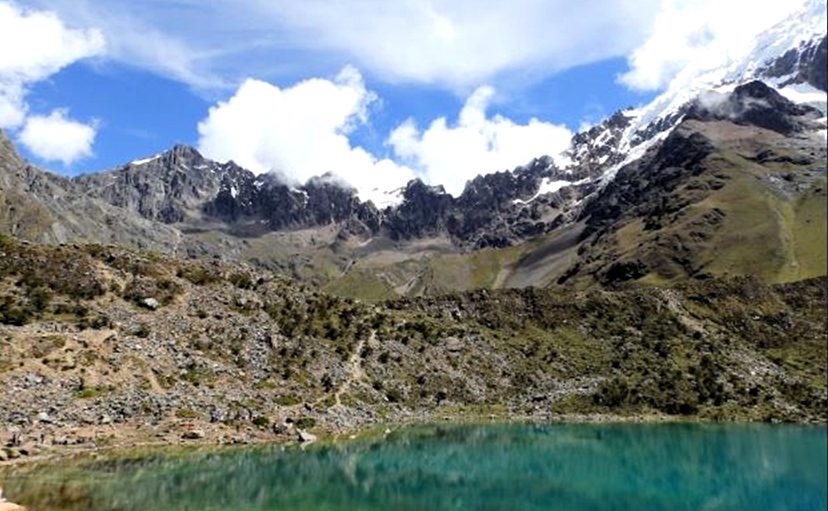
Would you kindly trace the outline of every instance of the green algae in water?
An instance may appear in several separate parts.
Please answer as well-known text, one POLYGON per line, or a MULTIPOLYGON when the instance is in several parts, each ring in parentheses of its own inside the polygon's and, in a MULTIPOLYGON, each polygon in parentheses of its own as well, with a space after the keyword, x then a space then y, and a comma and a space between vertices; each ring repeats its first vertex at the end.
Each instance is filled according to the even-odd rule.
POLYGON ((170 457, 156 456, 89 463, 76 469, 44 469, 6 481, 9 496, 18 495, 35 510, 151 511, 444 511, 665 510, 826 510, 826 428, 820 427, 752 425, 451 425, 406 427, 384 438, 306 447, 273 447, 189 454, 170 457))

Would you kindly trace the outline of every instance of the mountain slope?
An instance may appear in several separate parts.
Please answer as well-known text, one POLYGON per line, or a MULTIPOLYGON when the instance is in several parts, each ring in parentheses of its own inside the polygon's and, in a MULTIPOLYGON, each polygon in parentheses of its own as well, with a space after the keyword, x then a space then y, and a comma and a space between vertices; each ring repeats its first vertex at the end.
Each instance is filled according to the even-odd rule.
POLYGON ((468 292, 428 298, 407 298, 375 305, 337 298, 244 266, 211 261, 196 261, 92 245, 79 247, 20 244, 5 235, 0 237, 0 382, 4 389, 0 422, 17 426, 0 432, 0 441, 36 442, 35 450, 68 443, 94 445, 120 440, 175 443, 195 429, 213 443, 284 437, 286 422, 338 432, 388 420, 436 420, 447 415, 492 413, 505 418, 591 413, 663 418, 671 415, 716 420, 825 421, 825 278, 774 287, 752 278, 694 280, 669 289, 648 286, 620 291, 596 290, 574 293, 559 288, 468 292))
POLYGON ((48 242, 95 241, 151 248, 194 256, 246 261, 343 293, 373 299, 404 294, 435 293, 483 287, 518 287, 563 282, 591 285, 641 278, 658 281, 727 273, 755 273, 773 282, 824 274, 825 252, 817 247, 824 236, 820 187, 825 173, 818 163, 825 147, 825 72, 826 45, 824 1, 809 0, 801 11, 759 36, 745 54, 690 64, 656 100, 641 108, 622 111, 573 138, 571 147, 561 155, 543 156, 514 169, 472 179, 458 198, 416 179, 398 192, 400 203, 380 209, 329 174, 295 187, 272 174, 256 175, 232 163, 217 163, 184 146, 104 172, 67 179, 33 168, 20 160, 4 136, 0 143, 0 227, 22 238, 48 242), (737 246, 756 245, 768 250, 767 258, 738 250, 737 246), (698 175, 688 175, 686 166, 697 166, 698 175))
POLYGON ((587 227, 583 235, 588 240, 579 251, 580 259, 559 281, 587 273, 604 283, 647 277, 655 281, 726 274, 756 274, 771 282, 788 281, 825 274, 825 220, 826 208, 825 141, 816 131, 821 112, 792 104, 761 82, 751 82, 720 98, 716 97, 715 112, 704 108, 710 98, 699 99, 688 112, 687 117, 652 153, 619 173, 581 213, 587 227))
POLYGON ((87 242, 117 243, 142 248, 149 248, 169 251, 174 250, 180 235, 176 230, 140 217, 106 202, 89 198, 70 180, 32 166, 21 159, 4 133, 0 129, 0 229, 23 239, 48 243, 87 242))

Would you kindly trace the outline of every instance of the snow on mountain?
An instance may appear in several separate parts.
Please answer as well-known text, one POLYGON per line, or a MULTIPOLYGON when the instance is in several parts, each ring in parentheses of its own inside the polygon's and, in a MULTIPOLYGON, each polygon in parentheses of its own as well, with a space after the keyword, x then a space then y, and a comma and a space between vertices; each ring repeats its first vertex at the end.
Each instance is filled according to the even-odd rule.
MULTIPOLYGON (((619 148, 624 153, 642 141, 636 135, 659 121, 667 119, 678 114, 681 108, 705 90, 716 89, 731 89, 737 85, 755 79, 762 79, 766 66, 790 50, 795 50, 808 43, 826 35, 826 0, 808 0, 801 9, 757 37, 745 54, 727 49, 690 63, 673 79, 667 90, 640 111, 640 115, 630 124, 619 148)), ((777 86, 784 82, 784 78, 770 78, 768 84, 777 86)))
POLYGON ((144 165, 158 159, 163 155, 159 153, 151 157, 146 158, 132 161, 129 165, 137 166, 144 165))
POLYGON ((640 108, 622 111, 586 132, 576 135, 570 148, 555 159, 567 174, 586 170, 598 184, 605 184, 613 179, 621 168, 643 156, 648 149, 666 137, 683 116, 683 109, 704 91, 730 92, 738 85, 761 78, 791 101, 816 107, 825 114, 828 96, 825 91, 802 81, 800 63, 804 56, 814 54, 824 42, 827 24, 825 0, 807 0, 799 10, 761 34, 741 52, 729 48, 716 53, 706 54, 705 58, 692 62, 677 74, 665 91, 648 104, 640 108))
POLYGON ((404 200, 404 187, 391 190, 382 190, 378 188, 374 188, 370 190, 357 190, 357 195, 362 202, 366 202, 370 200, 380 210, 390 207, 395 207, 400 205, 404 200))
POLYGON ((818 109, 825 115, 828 110, 828 93, 817 88, 807 83, 799 83, 786 86, 778 89, 780 93, 789 100, 795 103, 804 104, 818 109))

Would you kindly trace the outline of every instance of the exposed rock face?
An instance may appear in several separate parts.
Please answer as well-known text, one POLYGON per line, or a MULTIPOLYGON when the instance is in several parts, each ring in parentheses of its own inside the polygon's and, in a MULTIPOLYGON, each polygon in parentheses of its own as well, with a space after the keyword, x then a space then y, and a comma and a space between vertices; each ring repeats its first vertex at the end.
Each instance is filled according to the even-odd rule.
POLYGON ((779 57, 775 59, 762 68, 759 76, 782 79, 781 86, 797 83, 807 83, 823 91, 828 90, 828 78, 826 68, 828 68, 828 37, 823 37, 821 40, 817 39, 804 44, 799 48, 792 48, 779 57))
POLYGON ((85 175, 74 179, 74 184, 90 196, 101 199, 108 203, 137 213, 144 218, 170 224, 198 218, 199 207, 207 200, 215 197, 225 190, 229 190, 235 182, 249 179, 252 174, 231 162, 220 164, 206 159, 191 147, 179 145, 145 162, 135 162, 105 173, 85 175))
POLYGON ((581 212, 581 219, 587 222, 587 226, 582 235, 583 239, 614 224, 622 215, 633 213, 647 216, 649 212, 661 206, 660 201, 651 199, 655 195, 668 193, 690 176, 703 170, 700 162, 715 149, 708 140, 699 134, 678 131, 669 136, 642 170, 632 168, 621 174, 604 188, 595 200, 591 201, 581 212))
POLYGON ((623 160, 625 155, 619 150, 619 144, 625 130, 630 124, 631 117, 628 111, 619 111, 598 125, 575 135, 572 141, 572 147, 567 151, 567 155, 572 159, 579 171, 578 178, 590 177, 608 166, 619 163, 623 160))
POLYGON ((543 180, 560 173, 549 157, 540 158, 525 167, 478 177, 469 182, 462 195, 455 199, 440 187, 432 187, 415 178, 403 191, 403 202, 397 207, 379 210, 370 202, 361 202, 355 191, 338 182, 331 176, 315 178, 300 186, 290 186, 272 174, 256 175, 230 162, 221 164, 205 158, 192 148, 177 145, 172 150, 145 161, 134 162, 112 171, 76 178, 69 184, 83 193, 134 213, 146 219, 175 225, 186 231, 208 229, 218 221, 231 233, 240 236, 257 236, 267 232, 336 225, 346 234, 366 237, 381 235, 400 241, 447 235, 463 248, 480 248, 488 246, 507 246, 549 230, 553 224, 549 219, 541 220, 545 213, 558 206, 548 196, 527 207, 517 203, 535 197, 543 180))
POLYGON ((71 180, 45 171, 28 164, 19 157, 10 141, 0 130, 0 230, 28 240, 51 243, 61 243, 79 241, 126 244, 140 248, 150 248, 162 250, 173 250, 179 235, 175 230, 88 195, 71 180))
POLYGON ((378 227, 376 207, 360 202, 354 191, 325 178, 314 178, 304 185, 296 188, 288 186, 273 175, 268 174, 257 176, 247 171, 237 177, 224 178, 218 193, 214 198, 204 203, 201 209, 205 215, 227 222, 251 223, 258 226, 257 230, 289 230, 344 222, 353 218, 368 225, 373 231, 378 227))
POLYGON ((426 236, 433 236, 445 231, 449 212, 452 208, 454 200, 441 186, 429 187, 418 179, 409 183, 403 192, 404 202, 389 216, 385 222, 390 232, 391 237, 395 239, 408 239, 426 236))
POLYGON ((731 94, 720 94, 713 92, 700 96, 687 110, 685 119, 709 120, 729 120, 742 125, 752 125, 771 130, 787 136, 806 129, 807 125, 798 118, 810 115, 813 120, 821 117, 820 112, 810 106, 794 104, 761 81, 753 81, 735 88, 731 94))

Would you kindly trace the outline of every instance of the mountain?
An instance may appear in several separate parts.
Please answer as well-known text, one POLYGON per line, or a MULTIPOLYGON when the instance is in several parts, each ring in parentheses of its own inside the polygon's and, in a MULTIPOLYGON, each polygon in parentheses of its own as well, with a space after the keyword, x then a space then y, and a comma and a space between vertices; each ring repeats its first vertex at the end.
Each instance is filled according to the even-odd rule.
POLYGON ((71 180, 37 168, 22 160, 4 133, 0 129, 0 229, 23 239, 47 243, 92 242, 124 244, 136 247, 170 251, 174 249, 180 234, 176 229, 151 221, 104 201, 91 199, 71 180))
POLYGON ((759 36, 746 53, 692 64, 679 73, 666 91, 645 107, 617 112, 596 126, 574 136, 569 148, 560 155, 542 156, 513 170, 478 176, 456 197, 416 179, 394 194, 400 201, 377 207, 329 173, 296 186, 273 174, 256 175, 232 162, 216 163, 186 145, 103 172, 67 179, 22 163, 5 136, 0 145, 0 179, 3 229, 22 238, 46 242, 90 241, 153 249, 185 255, 247 261, 333 290, 366 299, 487 287, 518 287, 554 283, 579 286, 606 285, 641 279, 660 282, 728 273, 755 273, 774 283, 825 274, 824 229, 826 73, 825 2, 811 0, 797 13, 759 36), (757 244, 768 252, 757 258, 746 257, 744 246, 757 244))
POLYGON ((756 81, 739 86, 730 94, 713 93, 700 97, 687 108, 683 121, 654 149, 616 175, 582 210, 580 217, 586 224, 582 237, 590 240, 579 249, 579 260, 558 280, 562 282, 585 271, 604 284, 649 276, 656 281, 685 277, 708 278, 713 274, 756 274, 769 281, 790 281, 825 273, 825 216, 826 210, 825 141, 819 133, 822 113, 810 107, 793 104, 762 82, 756 81))
POLYGON ((203 441, 211 444, 308 438, 303 430, 339 434, 382 422, 437 422, 447 419, 623 420, 788 421, 825 423, 828 202, 825 65, 825 3, 809 1, 804 10, 760 36, 748 53, 714 62, 693 63, 651 104, 617 113, 575 137, 563 155, 543 155, 515 169, 475 177, 458 197, 415 179, 397 193, 399 202, 378 207, 329 174, 296 186, 273 174, 257 175, 231 162, 214 162, 185 145, 101 173, 65 178, 28 165, 0 131, 0 384, 4 389, 0 408, 0 465, 8 458, 80 448, 203 441))
POLYGON ((71 180, 71 186, 85 195, 132 212, 146 219, 193 230, 220 225, 229 233, 240 236, 258 236, 272 231, 305 229, 332 225, 342 229, 343 235, 383 236, 393 240, 406 240, 448 234, 459 247, 475 249, 491 246, 505 246, 545 231, 550 226, 534 222, 525 205, 539 193, 543 179, 553 174, 555 167, 550 158, 541 158, 513 172, 502 172, 479 177, 469 183, 463 194, 456 199, 439 187, 426 186, 421 180, 412 180, 400 193, 402 200, 399 205, 380 210, 370 202, 361 202, 356 191, 339 182, 331 175, 315 178, 300 186, 289 186, 272 174, 256 175, 230 162, 223 164, 207 159, 191 147, 177 146, 150 159, 139 160, 110 171, 81 176, 71 180))

